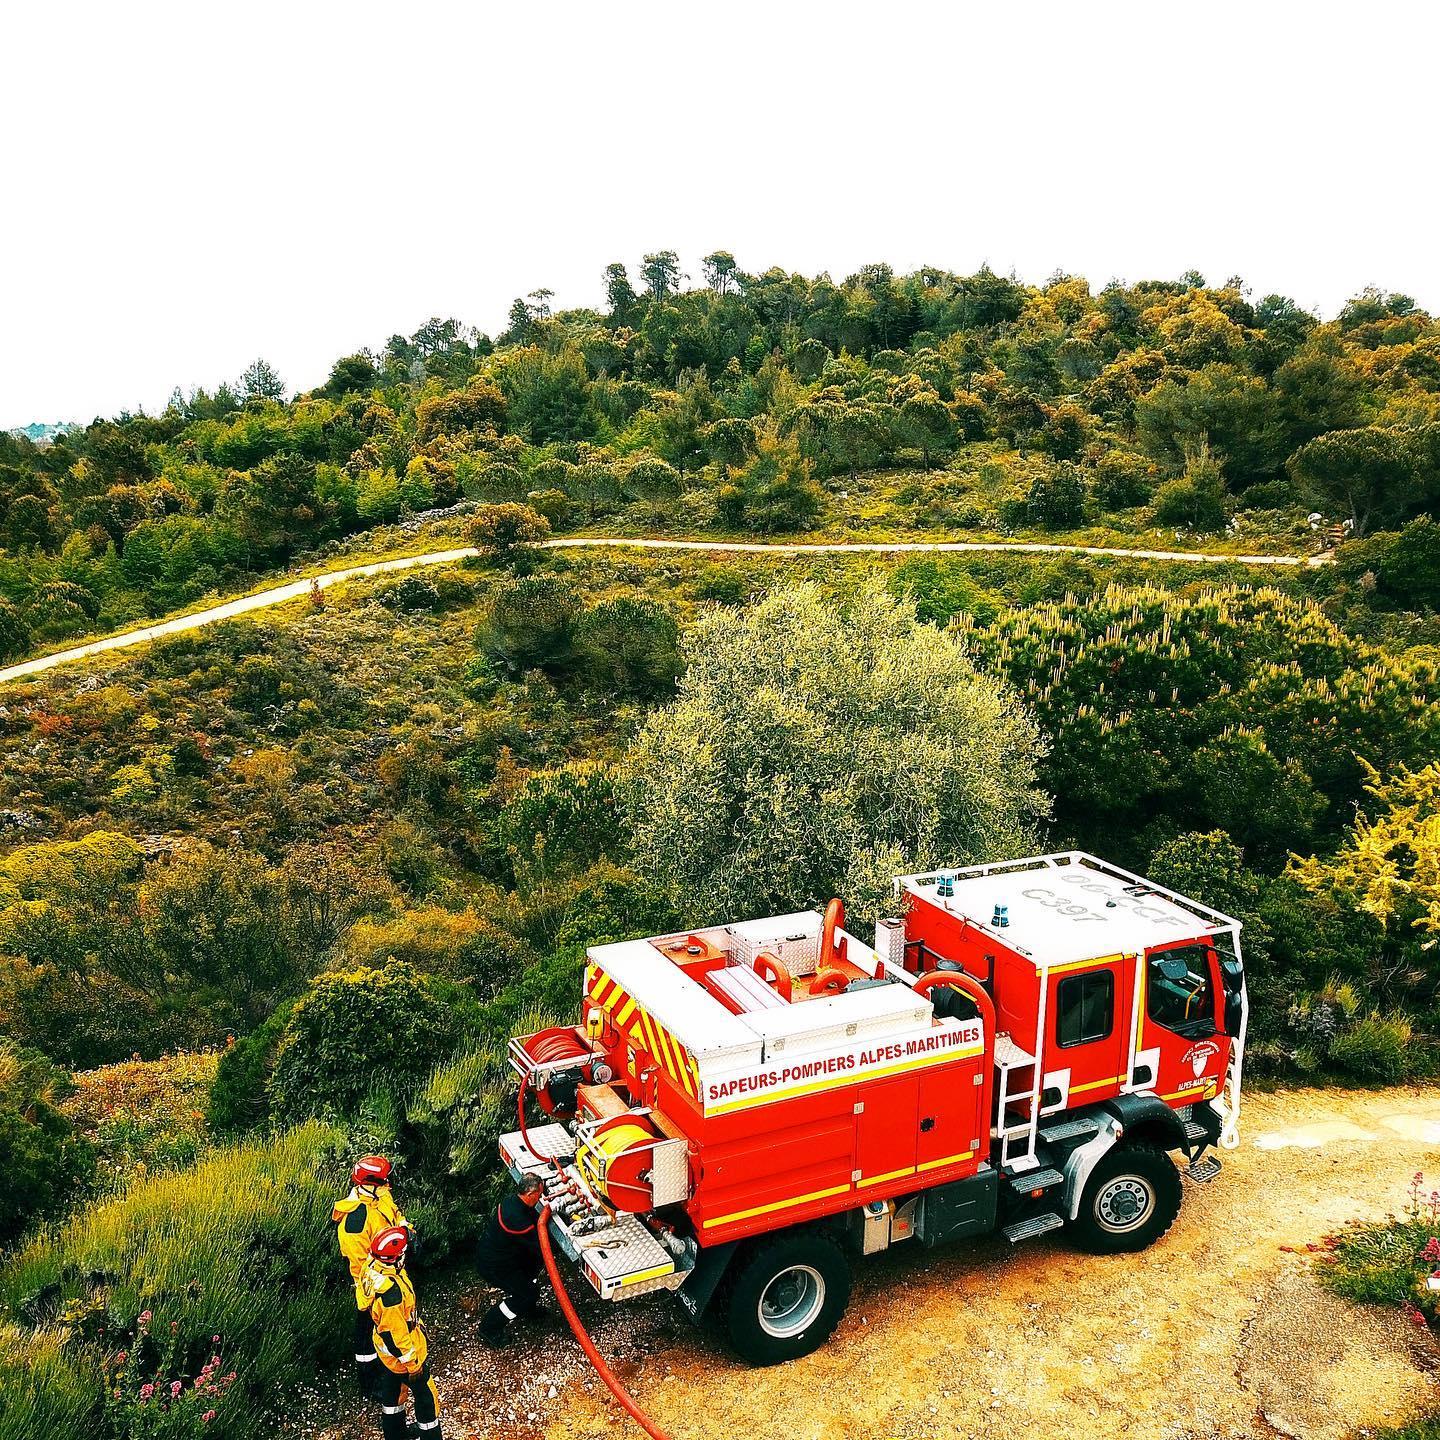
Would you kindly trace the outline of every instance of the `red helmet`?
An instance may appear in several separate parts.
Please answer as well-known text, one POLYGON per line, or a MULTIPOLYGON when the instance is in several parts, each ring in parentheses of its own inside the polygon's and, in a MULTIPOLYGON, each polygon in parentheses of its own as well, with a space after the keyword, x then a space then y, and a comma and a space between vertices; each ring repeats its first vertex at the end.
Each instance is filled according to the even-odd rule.
POLYGON ((403 1262, 410 1238, 408 1229, 403 1226, 392 1226, 381 1231, 373 1239, 370 1246, 370 1254, 376 1259, 397 1264, 403 1262))
POLYGON ((385 1157, 377 1155, 367 1155, 360 1158, 352 1171, 351 1179, 354 1185, 360 1186, 388 1184, 392 1168, 391 1162, 385 1157))

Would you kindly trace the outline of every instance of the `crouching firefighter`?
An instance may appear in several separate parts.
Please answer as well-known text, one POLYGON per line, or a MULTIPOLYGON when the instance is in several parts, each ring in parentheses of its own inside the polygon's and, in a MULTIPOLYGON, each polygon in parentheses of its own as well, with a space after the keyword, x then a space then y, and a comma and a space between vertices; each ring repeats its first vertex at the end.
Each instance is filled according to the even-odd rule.
POLYGON ((536 1213, 543 1197, 543 1184, 537 1175, 525 1175, 514 1190, 503 1197, 480 1240, 475 1257, 480 1276, 503 1294, 482 1320, 479 1330, 480 1339, 493 1349, 505 1344, 516 1323, 533 1317, 537 1306, 541 1262, 536 1213))
POLYGON ((366 1155, 357 1162, 351 1174, 352 1186, 348 1196, 334 1204, 331 1219, 336 1228, 340 1251, 348 1265, 354 1289, 354 1351, 362 1396, 375 1399, 380 1378, 380 1367, 374 1345, 370 1295, 365 1291, 364 1278, 371 1259, 371 1243, 380 1232, 392 1227, 408 1227, 390 1189, 391 1162, 383 1156, 366 1155))
POLYGON ((415 1290, 404 1265, 410 1238, 408 1229, 398 1226, 383 1230, 371 1243, 371 1259, 364 1276, 365 1289, 372 1296, 370 1309, 374 1344, 381 1368, 375 1397, 381 1406, 383 1440, 405 1440, 407 1433, 404 1392, 407 1388, 413 1399, 418 1430, 421 1440, 441 1440, 438 1394, 430 1372, 426 1331, 418 1316, 415 1290))

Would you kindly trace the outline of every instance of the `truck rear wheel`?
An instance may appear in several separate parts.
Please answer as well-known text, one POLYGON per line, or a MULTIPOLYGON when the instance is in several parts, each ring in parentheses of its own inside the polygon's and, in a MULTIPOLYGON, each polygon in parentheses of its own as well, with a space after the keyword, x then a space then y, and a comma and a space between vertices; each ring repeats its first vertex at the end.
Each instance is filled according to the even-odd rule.
POLYGON ((751 1365, 764 1366, 792 1360, 817 1350, 832 1334, 849 1303, 850 1275, 848 1264, 840 1249, 819 1234, 800 1232, 762 1242, 738 1259, 728 1289, 724 1310, 724 1321, 732 1348, 751 1365))
POLYGON ((1124 1145, 1108 1153, 1097 1164, 1084 1189, 1073 1229, 1077 1244, 1093 1253, 1125 1253, 1144 1249, 1162 1237, 1170 1228, 1181 1206, 1182 1186, 1178 1170, 1165 1152, 1147 1145, 1124 1145))

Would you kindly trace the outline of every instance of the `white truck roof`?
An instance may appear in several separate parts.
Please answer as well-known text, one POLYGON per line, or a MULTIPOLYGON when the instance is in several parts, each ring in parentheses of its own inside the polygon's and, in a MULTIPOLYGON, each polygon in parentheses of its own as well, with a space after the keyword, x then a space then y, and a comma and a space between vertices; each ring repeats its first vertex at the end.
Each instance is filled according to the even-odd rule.
POLYGON ((972 926, 1045 967, 1124 954, 1139 954, 1154 946, 1239 930, 1239 921, 1083 852, 1071 851, 990 866, 906 876, 897 880, 897 888, 968 921, 972 926), (997 907, 1002 907, 1006 925, 997 924, 997 907))

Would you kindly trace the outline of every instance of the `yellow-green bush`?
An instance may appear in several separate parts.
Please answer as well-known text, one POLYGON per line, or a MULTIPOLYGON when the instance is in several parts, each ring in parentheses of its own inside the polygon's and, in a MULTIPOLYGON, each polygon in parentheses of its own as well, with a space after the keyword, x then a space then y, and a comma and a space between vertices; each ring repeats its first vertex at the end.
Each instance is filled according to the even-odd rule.
POLYGON ((0 1440, 31 1440, 37 1436, 98 1440, 103 1435, 98 1378, 117 1351, 135 1345, 142 1312, 152 1311, 155 1333, 175 1337, 173 1379, 196 1377, 218 1346, 239 1379, 206 1433, 218 1437, 245 1437, 294 1380, 343 1341, 344 1319, 328 1212, 343 1173, 340 1133, 313 1122, 270 1140, 217 1149, 192 1171, 148 1177, 115 1200, 92 1207, 27 1244, 0 1276, 0 1440))

